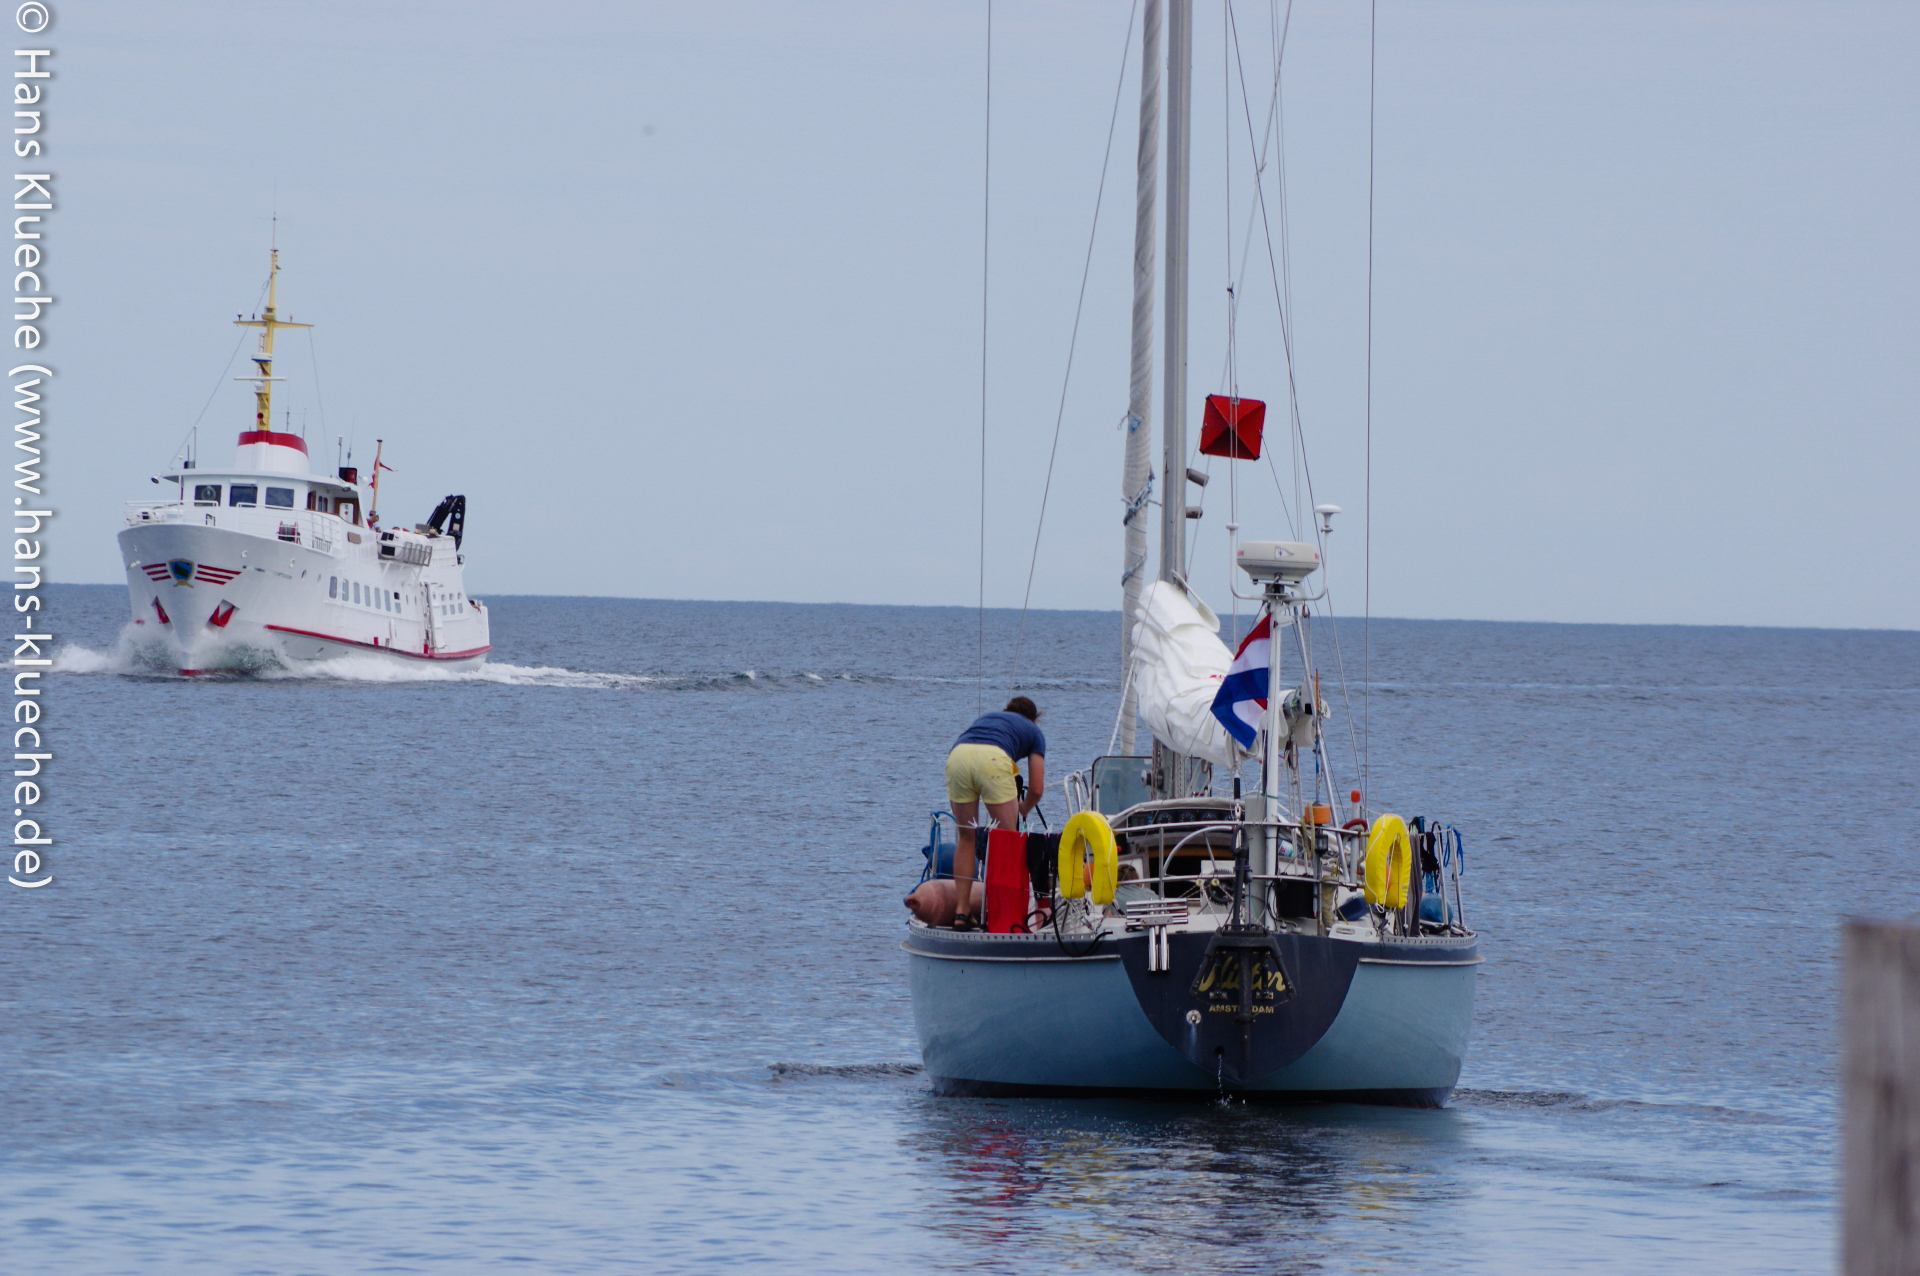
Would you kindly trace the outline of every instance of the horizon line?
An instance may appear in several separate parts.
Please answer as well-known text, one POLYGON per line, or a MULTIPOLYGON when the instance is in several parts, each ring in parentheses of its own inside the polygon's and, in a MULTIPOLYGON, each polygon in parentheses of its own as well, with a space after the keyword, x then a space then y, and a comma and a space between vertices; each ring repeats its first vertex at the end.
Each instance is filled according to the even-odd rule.
MULTIPOLYGON (((1838 633, 1920 634, 1920 630, 1891 627, 1800 625, 1759 625, 1734 622, 1631 621, 1593 621, 1448 617, 1411 617, 1375 615, 1370 620, 1393 623, 1516 625, 1549 625, 1577 627, 1719 629, 1740 629, 1838 633)), ((572 599, 709 605, 899 608, 974 612, 977 607, 965 604, 891 603, 700 598, 679 598, 594 594, 583 595, 497 592, 487 591, 492 598, 572 599)), ((1120 609, 1028 607, 1028 612, 1120 616, 1120 609)), ((125 589, 125 582, 48 582, 49 586, 61 588, 125 589)), ((1330 618, 1341 623, 1365 623, 1368 618, 1344 613, 1330 618)), ((1017 615, 1024 609, 1009 606, 978 609, 1017 615)))

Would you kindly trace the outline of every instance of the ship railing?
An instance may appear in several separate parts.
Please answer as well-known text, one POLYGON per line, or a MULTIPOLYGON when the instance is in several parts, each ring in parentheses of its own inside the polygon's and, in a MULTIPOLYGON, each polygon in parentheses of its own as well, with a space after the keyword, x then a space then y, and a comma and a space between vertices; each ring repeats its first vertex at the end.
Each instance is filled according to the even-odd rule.
MULTIPOLYGON (((1278 880, 1320 879, 1320 873, 1307 867, 1310 858, 1300 852, 1304 842, 1312 840, 1314 860, 1330 855, 1338 866, 1340 885, 1354 884, 1360 865, 1359 849, 1365 831, 1281 820, 1237 820, 1165 823, 1120 828, 1115 831, 1127 839, 1130 854, 1142 854, 1157 858, 1162 866, 1161 873, 1143 880, 1205 880, 1219 875, 1215 873, 1167 874, 1164 867, 1191 847, 1197 839, 1218 834, 1234 835, 1240 830, 1260 830, 1274 845, 1276 865, 1282 860, 1303 866, 1293 871, 1260 875, 1278 880), (1159 838, 1144 838, 1141 834, 1159 834, 1159 838), (1302 834, 1309 829, 1312 835, 1310 839, 1302 834)), ((1193 849, 1222 849, 1204 845, 1193 849)), ((1221 862, 1216 855, 1208 862, 1221 862)))
POLYGON ((333 554, 337 530, 343 525, 341 519, 333 514, 309 511, 306 515, 307 524, 308 546, 322 553, 333 554))
POLYGON ((1063 782, 1063 790, 1067 799, 1069 816, 1091 809, 1093 802, 1092 773, 1090 768, 1067 774, 1063 782))
POLYGON ((168 522, 179 521, 185 517, 186 505, 178 500, 168 501, 130 501, 125 503, 126 508, 125 521, 129 525, 151 522, 168 522))
POLYGON ((1137 883, 1152 889, 1163 899, 1189 901, 1196 916, 1228 913, 1231 908, 1230 898, 1216 898, 1208 883, 1224 888, 1236 875, 1231 851, 1222 859, 1218 848, 1201 841, 1223 833, 1233 836, 1259 829, 1273 848, 1270 871, 1249 871, 1257 912, 1262 915, 1273 883, 1290 882, 1355 889, 1359 887, 1361 831, 1275 819, 1262 821, 1231 820, 1155 824, 1117 830, 1128 837, 1129 853, 1140 853, 1157 861, 1159 871, 1143 875, 1137 883), (1191 849, 1206 854, 1197 867, 1185 872, 1169 871, 1175 860, 1191 849), (1134 849, 1140 832, 1163 833, 1157 846, 1134 849), (1303 844, 1315 847, 1311 857, 1298 853, 1303 844), (1283 844, 1297 849, 1281 851, 1283 844))
POLYGON ((345 525, 337 516, 328 513, 269 507, 198 507, 177 500, 173 501, 126 501, 125 522, 131 526, 149 523, 201 522, 246 534, 268 537, 309 548, 331 555, 345 525))
POLYGON ((333 552, 340 530, 344 525, 341 519, 329 513, 313 511, 293 511, 282 514, 275 510, 279 516, 274 520, 278 539, 329 554, 333 552))
POLYGON ((283 512, 275 509, 274 527, 277 539, 328 554, 333 553, 342 522, 337 516, 325 512, 295 510, 283 512))
MULTIPOLYGON (((1142 856, 1145 868, 1158 868, 1126 883, 1148 887, 1160 900, 1189 904, 1192 918, 1226 916, 1232 909, 1228 888, 1235 875, 1234 848, 1213 844, 1223 839, 1257 838, 1269 848, 1262 852, 1250 846, 1250 874, 1256 920, 1266 920, 1273 903, 1272 886, 1279 883, 1303 883, 1352 891, 1362 889, 1367 828, 1278 818, 1255 820, 1231 817, 1122 826, 1114 830, 1127 841, 1126 857, 1142 856), (1171 871, 1177 859, 1186 858, 1189 866, 1196 852, 1202 858, 1187 871, 1171 871), (1269 871, 1256 871, 1263 862, 1269 871)), ((1439 868, 1436 883, 1419 891, 1409 891, 1406 905, 1383 914, 1369 909, 1381 934, 1418 935, 1436 928, 1449 935, 1470 935, 1464 916, 1461 877, 1464 858, 1456 831, 1435 826, 1433 849, 1439 868), (1423 897, 1440 899, 1441 918, 1423 917, 1418 912, 1423 897)), ((1424 879, 1417 857, 1413 871, 1424 879)), ((1342 919, 1323 916, 1324 925, 1342 919)))

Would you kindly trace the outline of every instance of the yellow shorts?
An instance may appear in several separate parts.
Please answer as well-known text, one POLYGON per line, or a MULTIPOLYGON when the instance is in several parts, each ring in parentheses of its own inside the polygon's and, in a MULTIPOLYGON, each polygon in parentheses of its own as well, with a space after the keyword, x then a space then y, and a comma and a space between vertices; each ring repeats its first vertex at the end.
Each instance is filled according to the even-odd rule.
POLYGON ((968 742, 955 745, 949 755, 946 765, 947 790, 950 801, 962 804, 982 799, 990 805, 1015 801, 1018 796, 1016 763, 1004 750, 994 745, 968 742))

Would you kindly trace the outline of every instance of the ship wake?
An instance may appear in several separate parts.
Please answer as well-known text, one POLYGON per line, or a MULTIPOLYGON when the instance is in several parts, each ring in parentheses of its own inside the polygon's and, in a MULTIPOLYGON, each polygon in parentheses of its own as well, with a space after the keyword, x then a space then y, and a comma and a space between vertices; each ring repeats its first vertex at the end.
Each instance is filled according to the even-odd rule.
MULTIPOLYGON (((493 661, 458 668, 361 652, 290 666, 275 651, 252 649, 226 654, 241 667, 193 675, 193 681, 288 681, 378 684, 463 683, 624 691, 741 690, 823 686, 828 680, 815 673, 774 677, 752 669, 724 673, 673 674, 591 671, 544 665, 522 665, 493 661)), ((155 641, 143 628, 128 623, 110 647, 65 644, 54 652, 54 673, 182 680, 174 654, 163 640, 155 641)))

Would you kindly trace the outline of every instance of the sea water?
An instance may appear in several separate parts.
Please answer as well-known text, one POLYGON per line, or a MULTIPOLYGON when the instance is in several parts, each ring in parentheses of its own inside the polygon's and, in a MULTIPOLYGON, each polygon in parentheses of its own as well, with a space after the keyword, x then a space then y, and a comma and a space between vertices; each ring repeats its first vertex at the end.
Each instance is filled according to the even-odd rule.
POLYGON ((26 1273, 896 1271, 1282 1272, 1825 1271, 1833 1266, 1836 1207, 1836 949, 1842 915, 1913 912, 1920 633, 1384 621, 1321 635, 1341 787, 1363 731, 1373 805, 1457 824, 1467 845, 1466 905, 1484 951, 1470 1052, 1453 1104, 1442 1111, 1174 1102, 947 1099, 931 1094, 914 1046, 901 925, 950 739, 1013 684, 1042 704, 1054 778, 1108 750, 1117 698, 1117 615, 941 609, 503 597, 491 600, 496 648, 486 668, 455 674, 350 660, 304 674, 187 680, 144 671, 123 646, 124 591, 70 586, 51 593, 61 658, 46 686, 51 887, 1 893, 0 1271, 26 1273))

